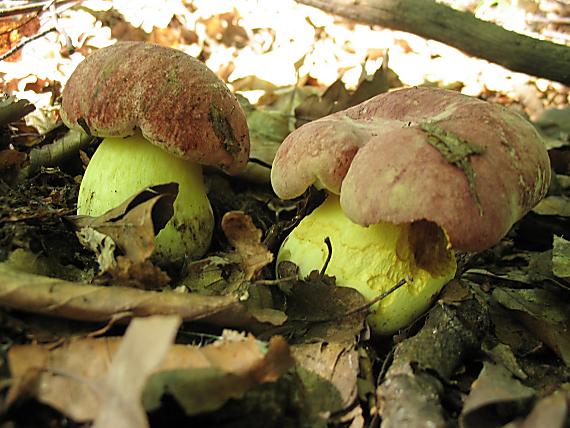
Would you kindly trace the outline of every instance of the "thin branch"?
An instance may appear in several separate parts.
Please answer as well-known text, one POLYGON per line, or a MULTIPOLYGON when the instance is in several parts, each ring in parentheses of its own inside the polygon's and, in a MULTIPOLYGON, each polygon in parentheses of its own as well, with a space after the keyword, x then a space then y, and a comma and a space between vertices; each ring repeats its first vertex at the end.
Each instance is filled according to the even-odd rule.
POLYGON ((288 276, 272 280, 268 279, 264 279, 256 280, 255 279, 254 284, 259 285, 265 285, 269 286, 274 285, 278 285, 292 281, 298 280, 298 276, 296 275, 292 275, 294 276, 288 276))
POLYGON ((24 39, 17 45, 0 56, 0 61, 2 61, 9 57, 21 49, 27 44, 44 36, 53 31, 55 31, 55 27, 50 27, 50 28, 31 37, 24 39))
POLYGON ((50 0, 48 1, 36 2, 29 4, 12 8, 0 10, 0 18, 11 16, 33 13, 34 12, 40 12, 44 10, 52 4, 57 6, 66 4, 71 3, 75 3, 80 2, 77 0, 50 0))
POLYGON ((320 319, 310 322, 313 323, 324 323, 329 322, 336 321, 342 318, 346 318, 357 313, 365 311, 369 309, 374 305, 382 300, 400 288, 404 285, 408 283, 409 280, 404 278, 397 283, 389 289, 363 305, 352 309, 340 315, 328 318, 320 319))
POLYGON ((343 317, 347 317, 359 312, 363 311, 368 309, 388 296, 404 285, 408 283, 408 279, 402 279, 388 290, 375 297, 375 298, 363 305, 359 307, 353 309, 343 314, 343 317))
POLYGON ((327 257, 323 266, 320 272, 320 277, 324 276, 327 268, 329 264, 332 257, 332 251, 333 251, 331 242, 329 237, 328 236, 324 239, 324 243, 326 244, 328 251, 327 257))

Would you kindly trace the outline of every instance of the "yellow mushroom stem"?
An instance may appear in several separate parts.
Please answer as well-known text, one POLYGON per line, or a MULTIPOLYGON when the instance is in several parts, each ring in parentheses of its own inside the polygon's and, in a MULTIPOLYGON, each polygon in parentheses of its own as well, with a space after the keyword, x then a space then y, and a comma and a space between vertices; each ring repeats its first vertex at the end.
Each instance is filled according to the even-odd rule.
POLYGON ((214 226, 213 213, 207 196, 200 165, 177 157, 152 144, 139 135, 125 138, 106 138, 97 149, 86 170, 80 186, 77 212, 81 215, 98 216, 119 205, 127 199, 148 186, 174 182, 179 183, 179 192, 174 204, 174 215, 157 236, 154 257, 159 264, 180 263, 186 256, 193 260, 203 255, 209 247, 214 226))
POLYGON ((336 276, 336 285, 351 287, 359 291, 366 299, 371 300, 389 289, 402 279, 407 278, 413 279, 372 307, 368 320, 372 330, 377 334, 390 334, 410 324, 413 320, 426 311, 443 286, 454 277, 456 270, 456 261, 445 232, 434 223, 425 221, 396 225, 385 222, 364 227, 350 221, 341 210, 338 196, 330 195, 324 203, 301 221, 283 243, 278 254, 277 262, 290 261, 299 266, 299 274, 304 277, 314 270, 320 270, 329 254, 324 239, 329 236, 332 246, 332 256, 326 271, 327 275, 336 276))

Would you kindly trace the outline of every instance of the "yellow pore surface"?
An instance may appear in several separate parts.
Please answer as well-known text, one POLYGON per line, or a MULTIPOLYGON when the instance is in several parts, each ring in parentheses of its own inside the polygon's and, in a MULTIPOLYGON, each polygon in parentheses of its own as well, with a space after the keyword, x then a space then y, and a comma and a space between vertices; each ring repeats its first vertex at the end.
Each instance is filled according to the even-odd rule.
POLYGON ((192 162, 181 159, 170 154, 137 135, 125 138, 106 138, 97 149, 86 170, 80 187, 77 212, 81 215, 98 216, 119 205, 138 192, 149 186, 174 182, 179 183, 179 192, 174 204, 174 216, 157 235, 155 251, 154 255, 159 263, 179 262, 186 256, 192 259, 202 256, 209 247, 214 223, 213 216, 203 180, 201 166, 192 162))
POLYGON ((343 213, 337 196, 331 194, 325 202, 308 216, 304 218, 283 243, 277 258, 278 262, 289 260, 297 265, 303 278, 313 270, 321 270, 329 253, 323 239, 329 236, 332 246, 332 257, 326 271, 328 275, 335 276, 337 285, 355 288, 367 299, 371 300, 392 287, 403 278, 414 279, 373 306, 368 322, 376 334, 390 334, 408 325, 428 308, 443 286, 455 276, 456 261, 444 232, 433 223, 423 221, 411 224, 396 225, 384 223, 364 227, 351 222, 343 213))

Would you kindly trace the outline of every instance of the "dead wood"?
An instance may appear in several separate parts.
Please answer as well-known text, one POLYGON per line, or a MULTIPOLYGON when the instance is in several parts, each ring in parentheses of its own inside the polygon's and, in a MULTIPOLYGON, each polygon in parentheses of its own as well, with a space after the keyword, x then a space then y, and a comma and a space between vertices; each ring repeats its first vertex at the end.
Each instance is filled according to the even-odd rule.
POLYGON ((325 11, 368 24, 376 24, 389 28, 408 32, 452 46, 469 55, 479 57, 503 66, 511 70, 545 78, 570 85, 570 47, 534 38, 504 29, 492 23, 478 19, 470 13, 456 10, 431 0, 296 0, 300 3, 316 7, 325 11))
POLYGON ((414 336, 399 343, 396 347, 393 361, 377 391, 383 428, 407 426, 422 427, 444 427, 448 425, 441 401, 444 389, 444 382, 448 382, 456 369, 463 363, 466 356, 480 348, 481 340, 489 325, 489 319, 485 310, 473 297, 455 306, 440 303, 432 309, 423 328, 414 336))

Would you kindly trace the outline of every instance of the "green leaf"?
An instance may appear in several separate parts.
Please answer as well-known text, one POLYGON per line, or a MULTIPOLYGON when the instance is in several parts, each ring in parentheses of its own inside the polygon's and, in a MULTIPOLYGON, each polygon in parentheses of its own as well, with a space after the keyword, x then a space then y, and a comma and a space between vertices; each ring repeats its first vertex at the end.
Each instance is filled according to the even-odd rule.
POLYGON ((474 143, 462 139, 453 133, 446 130, 436 123, 430 122, 423 122, 418 126, 428 134, 428 142, 437 149, 447 162, 462 170, 467 179, 470 192, 479 209, 480 215, 483 215, 483 211, 477 191, 476 186, 476 174, 470 162, 470 157, 474 155, 480 155, 485 153, 485 148, 474 143))

